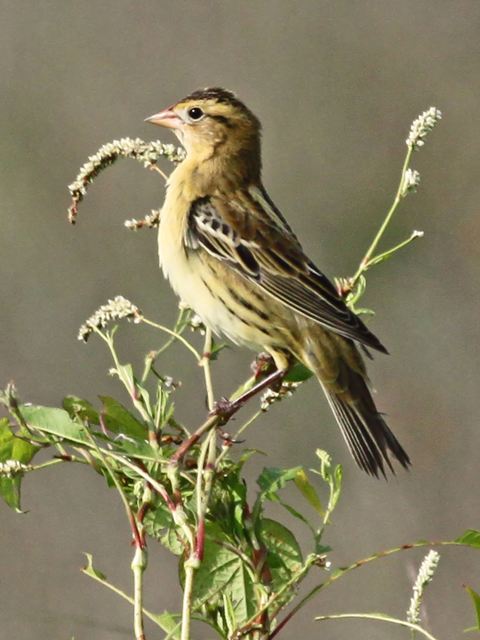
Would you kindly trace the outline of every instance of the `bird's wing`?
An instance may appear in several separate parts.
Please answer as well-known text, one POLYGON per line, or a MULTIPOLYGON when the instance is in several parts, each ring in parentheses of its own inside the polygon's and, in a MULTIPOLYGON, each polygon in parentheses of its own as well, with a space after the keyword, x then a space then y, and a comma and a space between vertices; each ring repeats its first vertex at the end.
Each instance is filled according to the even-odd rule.
POLYGON ((238 191, 228 197, 222 194, 200 198, 193 202, 190 209, 185 241, 187 246, 194 250, 202 248, 217 259, 228 262, 230 266, 265 292, 300 314, 317 322, 330 330, 378 350, 386 352, 382 344, 366 327, 357 315, 350 311, 330 281, 305 255, 297 239, 281 214, 273 204, 263 189, 257 188, 246 191, 238 191))

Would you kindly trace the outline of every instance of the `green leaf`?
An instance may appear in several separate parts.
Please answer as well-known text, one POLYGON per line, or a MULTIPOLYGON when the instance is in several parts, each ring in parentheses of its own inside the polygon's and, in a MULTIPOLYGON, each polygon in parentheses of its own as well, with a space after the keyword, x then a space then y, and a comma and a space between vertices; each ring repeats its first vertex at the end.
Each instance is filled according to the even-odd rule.
POLYGON ((470 587, 468 585, 464 585, 465 589, 470 596, 473 602, 475 612, 476 620, 476 625, 468 629, 468 631, 480 631, 480 595, 470 587))
POLYGON ((234 610, 234 617, 240 626, 254 614, 258 604, 256 600, 257 596, 254 584, 254 575, 238 554, 222 545, 223 540, 212 536, 219 530, 214 526, 207 524, 207 535, 205 543, 204 556, 202 563, 196 572, 193 590, 193 610, 198 610, 205 605, 212 607, 222 606, 224 594, 230 599, 234 610))
POLYGON ((227 627, 229 637, 233 635, 239 625, 236 619, 235 613, 232 602, 230 597, 227 593, 223 593, 223 605, 225 620, 227 627))
POLYGON ((82 420, 98 425, 99 423, 99 418, 98 413, 90 402, 75 396, 71 395, 64 398, 62 404, 63 407, 68 413, 73 420, 78 417, 82 420))
MULTIPOLYGON (((14 460, 24 464, 29 464, 39 448, 28 442, 20 438, 16 437, 11 429, 7 417, 0 420, 0 463, 10 460, 14 460)), ((11 508, 20 511, 21 486, 22 474, 18 474, 11 478, 0 476, 0 495, 11 508)))
POLYGON ((29 426, 37 429, 44 433, 51 434, 78 444, 89 444, 89 440, 85 434, 83 426, 73 421, 65 410, 57 408, 29 405, 21 405, 20 410, 22 415, 29 426))
POLYGON ((303 382, 307 380, 313 376, 313 372, 302 364, 297 362, 289 369, 284 379, 285 382, 303 382))
POLYGON ((90 577, 104 582, 107 580, 107 576, 102 572, 93 566, 93 556, 88 553, 84 554, 87 559, 87 566, 82 569, 82 572, 86 575, 90 577))
MULTIPOLYGON (((275 520, 265 518, 261 520, 260 527, 260 537, 264 544, 267 551, 267 565, 270 570, 272 577, 273 590, 277 591, 282 587, 291 579, 294 574, 299 572, 303 566, 303 560, 301 550, 299 545, 291 531, 275 520)), ((294 596, 294 590, 285 593, 282 599, 282 603, 288 602, 294 596)))
POLYGON ((276 492, 285 487, 287 482, 295 480, 298 473, 303 468, 299 466, 290 469, 270 468, 264 468, 257 480, 257 482, 261 489, 262 497, 276 502, 276 492))
POLYGON ((295 484, 301 493, 308 502, 320 515, 324 516, 324 510, 317 492, 309 480, 307 475, 304 469, 300 469, 297 473, 294 479, 295 484))
POLYGON ((161 629, 167 633, 165 640, 180 640, 181 634, 181 618, 179 621, 180 616, 165 611, 163 614, 155 614, 151 613, 147 616, 158 625, 161 629))
POLYGON ((108 396, 98 396, 103 403, 102 415, 107 429, 113 433, 118 434, 123 434, 133 438, 144 440, 148 438, 148 430, 145 425, 140 422, 122 405, 114 399, 108 396))
POLYGON ((480 548, 480 531, 472 529, 468 529, 459 537, 455 539, 455 543, 461 544, 475 548, 480 548))
POLYGON ((280 498, 277 498, 279 504, 289 512, 292 516, 301 521, 309 527, 313 533, 314 529, 310 522, 296 509, 289 504, 285 502, 280 498))
POLYGON ((173 518, 172 514, 168 508, 164 503, 159 503, 152 507, 146 513, 143 524, 148 535, 157 539, 162 535, 164 530, 173 525, 173 518))
POLYGON ((169 550, 172 554, 180 556, 185 550, 184 545, 180 539, 178 529, 175 527, 171 527, 166 530, 164 535, 159 538, 161 543, 169 550))
POLYGON ((222 350, 229 347, 228 343, 220 342, 217 343, 213 338, 212 340, 212 344, 209 355, 209 360, 211 361, 215 361, 217 360, 219 355, 222 350))
MULTIPOLYGON (((144 440, 139 440, 128 437, 119 437, 114 440, 110 440, 104 437, 105 440, 109 441, 114 450, 117 452, 128 455, 130 457, 140 458, 144 462, 164 462, 166 459, 161 455, 162 451, 155 448, 146 441, 144 440)), ((96 434, 100 440, 104 434, 96 434)))
POLYGON ((325 521, 328 522, 328 519, 331 513, 335 508, 341 493, 343 473, 341 465, 332 466, 331 456, 325 451, 319 449, 315 452, 320 461, 320 471, 313 470, 314 472, 320 475, 325 482, 329 485, 330 493, 329 500, 325 514, 325 521))

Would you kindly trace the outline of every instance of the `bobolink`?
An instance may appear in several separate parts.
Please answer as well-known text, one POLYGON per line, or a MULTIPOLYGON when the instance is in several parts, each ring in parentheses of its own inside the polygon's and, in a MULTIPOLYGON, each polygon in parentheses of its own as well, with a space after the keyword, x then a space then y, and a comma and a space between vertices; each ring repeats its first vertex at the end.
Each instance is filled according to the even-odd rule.
POLYGON ((147 121, 173 130, 186 150, 186 159, 178 165, 169 178, 159 226, 159 255, 163 272, 180 298, 197 313, 214 332, 224 334, 235 343, 266 351, 272 356, 278 370, 286 371, 295 359, 302 362, 316 374, 355 461, 367 473, 385 475, 385 464, 393 471, 389 451, 406 469, 410 463, 409 458, 377 410, 368 387, 365 365, 356 343, 386 353, 381 343, 346 305, 332 284, 305 254, 295 234, 264 188, 261 178, 260 121, 233 93, 220 88, 207 88, 193 93, 147 121))

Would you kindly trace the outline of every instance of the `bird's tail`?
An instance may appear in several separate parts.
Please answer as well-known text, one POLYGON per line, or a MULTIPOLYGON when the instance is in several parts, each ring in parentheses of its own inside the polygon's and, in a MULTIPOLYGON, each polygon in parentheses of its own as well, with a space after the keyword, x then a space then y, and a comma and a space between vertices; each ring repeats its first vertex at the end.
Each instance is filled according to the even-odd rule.
POLYGON ((396 458, 404 468, 408 468, 410 461, 408 456, 378 411, 368 387, 368 380, 362 358, 356 346, 351 340, 324 330, 317 325, 309 331, 303 346, 302 359, 307 366, 314 371, 322 387, 349 449, 358 466, 368 473, 378 477, 379 473, 386 477, 386 466, 394 473, 390 457, 396 458))

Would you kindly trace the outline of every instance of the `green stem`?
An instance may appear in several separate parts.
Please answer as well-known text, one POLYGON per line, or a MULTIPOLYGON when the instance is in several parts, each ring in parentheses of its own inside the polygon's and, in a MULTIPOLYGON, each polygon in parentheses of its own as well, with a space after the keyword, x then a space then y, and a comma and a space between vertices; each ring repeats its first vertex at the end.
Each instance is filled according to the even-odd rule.
POLYGON ((214 396, 212 379, 211 374, 210 358, 212 346, 212 333, 210 328, 206 328, 203 356, 200 363, 204 371, 205 384, 207 395, 208 408, 211 412, 214 407, 214 396))
POLYGON ((182 616, 181 640, 190 640, 191 616, 192 602, 193 584, 195 568, 187 562, 185 565, 185 579, 183 599, 182 616))
POLYGON ((351 280, 351 287, 354 288, 358 280, 365 270, 370 266, 369 262, 391 220, 402 198, 402 190, 404 181, 405 173, 408 168, 413 151, 413 147, 409 147, 402 167, 401 177, 394 200, 383 222, 361 261, 357 270, 351 280))
POLYGON ((382 253, 375 256, 368 261, 368 268, 375 265, 380 263, 388 259, 395 253, 400 249, 405 247, 415 240, 419 238, 423 237, 423 232, 417 230, 412 232, 408 238, 394 246, 390 249, 382 253))
POLYGON ((61 458, 56 458, 37 465, 32 465, 29 470, 31 471, 35 471, 52 466, 56 464, 67 462, 80 462, 87 465, 87 462, 78 458, 74 459, 72 455, 68 460, 61 458))
POLYGON ((163 352, 167 350, 183 332, 187 325, 186 319, 187 319, 190 312, 188 309, 182 308, 180 311, 174 326, 173 331, 174 335, 171 335, 162 346, 151 355, 151 357, 147 357, 145 363, 144 371, 141 380, 141 384, 145 383, 149 373, 153 370, 154 374, 153 364, 163 352))
POLYGON ((147 554, 146 549, 137 545, 131 566, 134 577, 134 630, 136 640, 145 640, 145 636, 143 614, 143 577, 147 564, 147 554))
POLYGON ((179 333, 174 331, 163 325, 161 325, 145 318, 141 321, 170 335, 176 339, 180 342, 193 354, 197 361, 197 362, 201 360, 201 356, 197 350, 179 333))
POLYGON ((350 618, 364 619, 377 620, 391 623, 410 628, 412 632, 416 631, 421 634, 429 640, 437 640, 434 636, 429 633, 419 625, 402 620, 380 613, 347 613, 343 614, 334 614, 316 617, 315 620, 319 621, 350 618))

